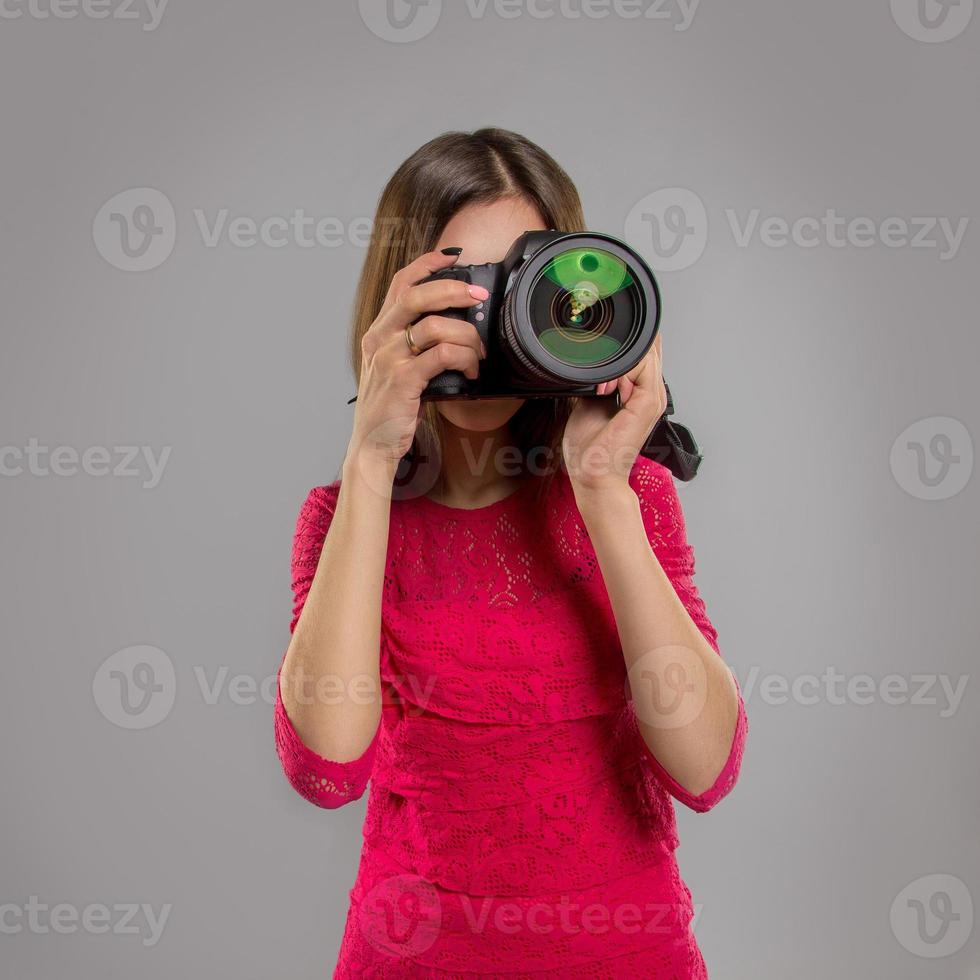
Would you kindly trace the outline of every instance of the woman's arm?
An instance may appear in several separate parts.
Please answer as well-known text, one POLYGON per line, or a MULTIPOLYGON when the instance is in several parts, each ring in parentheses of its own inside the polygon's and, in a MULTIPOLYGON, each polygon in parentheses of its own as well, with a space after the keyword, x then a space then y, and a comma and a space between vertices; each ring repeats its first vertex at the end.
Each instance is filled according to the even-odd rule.
POLYGON ((637 455, 654 425, 666 409, 667 396, 662 374, 662 334, 658 334, 644 359, 626 375, 596 387, 599 396, 618 392, 620 408, 600 399, 580 399, 564 428, 563 454, 580 511, 593 544, 612 607, 626 662, 638 727, 655 773, 674 796, 698 811, 708 809, 731 789, 738 774, 747 726, 743 703, 735 678, 718 654, 715 634, 693 582, 693 551, 687 543, 681 508, 669 469, 637 455))
POLYGON ((280 673, 280 694, 286 714, 304 745, 321 757, 343 763, 359 759, 371 745, 377 731, 381 713, 380 649, 381 603, 390 516, 390 473, 380 473, 374 478, 362 466, 349 461, 344 464, 340 490, 309 589, 301 607, 280 673))
MULTIPOLYGON (((674 795, 696 810, 707 809, 730 789, 736 774, 746 727, 744 709, 734 677, 716 650, 713 628, 702 615, 697 623, 652 547, 636 490, 628 484, 595 491, 576 487, 576 500, 595 550, 617 624, 642 739, 674 795)), ((672 509, 676 523, 668 551, 678 557, 678 566, 690 552, 670 472, 663 468, 663 486, 672 499, 663 503, 672 509)), ((686 595, 695 614, 703 607, 691 582, 686 595)))
MULTIPOLYGON (((358 753, 356 725, 345 721, 340 710, 349 700, 364 710, 365 724, 370 728, 369 708, 377 699, 378 682, 370 673, 350 680, 309 663, 317 664, 317 635, 329 635, 330 630, 313 627, 299 635, 308 652, 306 660, 301 652, 287 669, 285 656, 280 669, 275 710, 276 745, 283 769, 291 785, 309 801, 321 807, 337 808, 362 796, 372 772, 379 729, 377 721, 368 745, 358 753), (342 740, 334 750, 334 734, 340 735, 342 740), (326 734, 322 739, 315 733, 322 727, 326 734), (301 725, 305 734, 301 735, 296 726, 301 725), (291 703, 288 713, 284 697, 291 703)), ((324 614, 323 603, 313 598, 315 613, 304 618, 307 602, 315 582, 322 582, 330 592, 331 573, 324 553, 329 531, 341 505, 340 497, 358 497, 358 481, 352 473, 339 483, 313 489, 302 506, 297 522, 292 555, 292 582, 294 597, 294 613, 290 628, 295 639, 300 620, 311 621, 324 614)), ((377 653, 370 661, 377 672, 380 657, 377 653)), ((349 536, 338 530, 336 540, 349 536)), ((355 502, 355 514, 362 510, 355 502)), ((295 648, 291 642, 287 655, 295 648)))
POLYGON ((360 339, 361 365, 353 430, 336 499, 315 513, 315 501, 308 501, 298 525, 293 564, 296 603, 292 637, 280 670, 275 722, 277 746, 287 776, 298 791, 317 805, 335 807, 362 795, 370 773, 381 717, 380 649, 382 592, 387 559, 391 498, 399 461, 411 446, 418 421, 422 393, 433 376, 446 369, 459 370, 475 380, 483 352, 480 337, 474 326, 457 319, 425 313, 472 306, 487 299, 487 290, 456 280, 421 282, 432 273, 455 263, 460 249, 426 253, 394 275, 379 314, 360 339), (405 327, 413 323, 417 354, 406 343, 405 327), (309 575, 310 555, 315 556, 315 571, 309 575))

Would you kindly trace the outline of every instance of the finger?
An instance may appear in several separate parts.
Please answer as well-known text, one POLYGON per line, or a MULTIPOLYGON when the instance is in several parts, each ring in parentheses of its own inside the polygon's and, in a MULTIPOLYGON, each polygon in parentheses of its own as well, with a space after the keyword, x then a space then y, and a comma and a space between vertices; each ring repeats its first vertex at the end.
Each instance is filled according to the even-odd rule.
MULTIPOLYGON (((597 387, 597 394, 610 394, 619 387, 622 402, 627 401, 627 391, 632 389, 635 384, 646 385, 647 373, 651 368, 651 364, 657 360, 656 340, 655 342, 637 364, 624 375, 610 381, 604 382, 597 387), (628 389, 623 386, 626 381, 632 382, 628 389)), ((656 376, 656 367, 654 366, 652 376, 656 376)))
POLYGON ((651 348, 649 356, 644 359, 643 367, 636 376, 623 379, 628 388, 629 394, 622 397, 624 405, 631 396, 634 403, 640 411, 648 402, 652 407, 656 407, 656 418, 660 418, 666 408, 667 402, 666 392, 656 350, 651 348), (641 393, 644 397, 638 398, 641 393))
POLYGON ((660 361, 658 349, 655 343, 637 365, 626 376, 635 385, 652 388, 656 385, 660 372, 660 361))
MULTIPOLYGON (((485 356, 482 340, 477 330, 471 323, 461 320, 433 315, 429 315, 413 324, 411 330, 415 344, 424 351, 438 343, 444 342, 471 347, 479 357, 485 356)), ((391 339, 392 343, 400 344, 407 356, 417 356, 411 351, 406 343, 402 343, 397 333, 391 339)))
POLYGON ((435 250, 423 254, 395 273, 389 286, 384 305, 386 305, 402 291, 408 287, 413 285, 435 272, 453 266, 458 260, 458 254, 445 254, 441 251, 435 250))
POLYGON ((474 286, 454 279, 441 279, 432 282, 424 283, 409 287, 399 294, 389 308, 379 319, 381 327, 386 330, 402 329, 416 320, 421 314, 453 308, 470 308, 489 298, 489 292, 484 287, 474 286))
POLYGON ((479 371, 479 363, 478 354, 469 346, 450 343, 439 343, 410 360, 408 364, 408 372, 414 380, 420 394, 430 380, 444 370, 459 370, 472 380, 477 378, 479 371))

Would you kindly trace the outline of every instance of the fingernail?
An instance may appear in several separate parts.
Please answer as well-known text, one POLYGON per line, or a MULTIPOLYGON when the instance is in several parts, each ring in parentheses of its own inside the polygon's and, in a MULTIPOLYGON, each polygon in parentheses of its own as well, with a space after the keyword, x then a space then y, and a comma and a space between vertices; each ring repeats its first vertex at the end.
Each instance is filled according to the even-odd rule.
POLYGON ((487 351, 484 341, 483 343, 481 339, 481 344, 480 344, 482 356, 485 359, 487 356, 487 351))
POLYGON ((478 300, 486 300, 490 295, 488 290, 483 287, 476 285, 472 285, 468 287, 468 294, 478 300))
POLYGON ((462 247, 448 247, 441 250, 441 254, 448 256, 459 256, 462 251, 462 247))

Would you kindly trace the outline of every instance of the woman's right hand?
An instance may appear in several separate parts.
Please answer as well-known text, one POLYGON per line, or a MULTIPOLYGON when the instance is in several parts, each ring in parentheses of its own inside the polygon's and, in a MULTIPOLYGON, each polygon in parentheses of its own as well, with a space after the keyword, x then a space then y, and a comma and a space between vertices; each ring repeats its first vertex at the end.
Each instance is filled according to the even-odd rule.
POLYGON ((399 461, 411 447, 419 416, 421 395, 430 380, 445 369, 457 369, 473 380, 478 376, 478 361, 486 354, 475 326, 463 320, 424 314, 451 308, 470 308, 489 297, 486 289, 448 278, 421 284, 422 279, 454 264, 459 256, 435 251, 424 254, 394 275, 379 313, 361 340, 362 361, 348 461, 355 459, 359 467, 369 467, 393 480, 399 461), (413 354, 406 341, 405 328, 410 325, 419 354, 413 354))

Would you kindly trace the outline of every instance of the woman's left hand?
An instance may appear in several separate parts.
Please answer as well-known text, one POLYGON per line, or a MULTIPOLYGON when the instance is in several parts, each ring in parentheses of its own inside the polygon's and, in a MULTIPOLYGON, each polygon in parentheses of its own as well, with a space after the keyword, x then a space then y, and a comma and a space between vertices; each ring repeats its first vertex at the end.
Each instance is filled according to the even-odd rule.
POLYGON ((580 397, 568 420, 563 437, 563 455, 570 480, 575 490, 592 492, 628 487, 628 478, 639 452, 667 406, 667 395, 662 376, 662 344, 659 332, 653 345, 637 366, 625 375, 598 386, 597 394, 608 395, 619 389, 621 407, 617 409, 614 401, 580 397))

